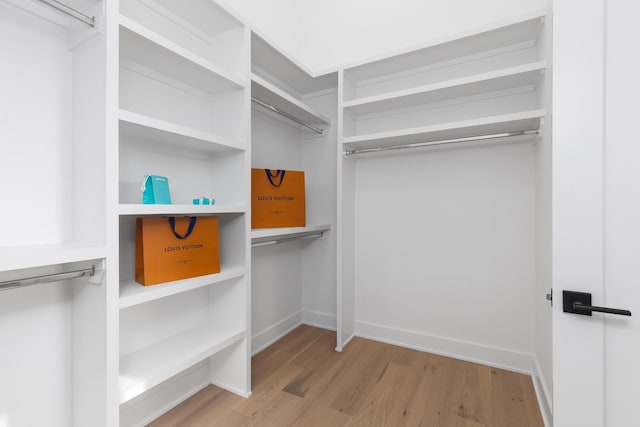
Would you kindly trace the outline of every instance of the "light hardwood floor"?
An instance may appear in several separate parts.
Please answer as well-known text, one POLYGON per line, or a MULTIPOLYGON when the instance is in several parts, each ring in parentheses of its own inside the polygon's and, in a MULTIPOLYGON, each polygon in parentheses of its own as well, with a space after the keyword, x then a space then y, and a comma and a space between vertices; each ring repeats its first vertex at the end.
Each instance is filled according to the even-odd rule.
POLYGON ((341 354, 333 351, 336 341, 334 332, 302 325, 252 359, 252 398, 244 399, 214 386, 209 386, 150 424, 154 427, 181 426, 389 426, 461 427, 544 427, 530 377, 512 372, 359 338, 354 338, 341 354))

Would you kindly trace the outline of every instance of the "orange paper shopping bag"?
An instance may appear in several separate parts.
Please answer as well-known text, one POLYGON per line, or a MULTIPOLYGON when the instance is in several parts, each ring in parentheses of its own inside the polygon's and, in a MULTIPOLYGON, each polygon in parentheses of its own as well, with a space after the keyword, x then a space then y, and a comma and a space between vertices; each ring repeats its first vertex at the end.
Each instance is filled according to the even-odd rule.
POLYGON ((252 169, 252 228, 300 227, 304 227, 306 223, 305 200, 305 185, 304 172, 299 171, 264 169, 252 169))
POLYGON ((144 285, 150 285, 220 272, 218 229, 218 217, 151 217, 136 219, 136 247, 135 280, 144 285))

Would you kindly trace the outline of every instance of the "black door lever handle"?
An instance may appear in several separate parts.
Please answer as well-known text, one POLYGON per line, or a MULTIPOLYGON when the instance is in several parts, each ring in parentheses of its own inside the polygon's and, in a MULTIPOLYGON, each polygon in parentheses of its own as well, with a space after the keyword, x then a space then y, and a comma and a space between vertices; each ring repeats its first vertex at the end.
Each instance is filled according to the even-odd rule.
POLYGON ((591 305, 592 295, 589 293, 563 290, 563 312, 592 316, 592 311, 626 316, 632 316, 631 311, 627 310, 595 306, 591 305))
MULTIPOLYGON (((620 315, 627 316, 631 316, 631 312, 629 310, 619 309, 604 307, 585 305, 580 302, 573 302, 573 308, 578 311, 591 311, 620 315)), ((586 315, 592 315, 590 313, 586 315)))

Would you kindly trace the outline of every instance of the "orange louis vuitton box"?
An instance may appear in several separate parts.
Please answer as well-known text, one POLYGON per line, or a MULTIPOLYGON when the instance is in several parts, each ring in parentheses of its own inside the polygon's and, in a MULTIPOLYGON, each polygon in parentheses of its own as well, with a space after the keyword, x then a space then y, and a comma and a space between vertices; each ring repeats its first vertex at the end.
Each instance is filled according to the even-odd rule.
POLYGON ((220 272, 219 250, 218 217, 152 217, 136 219, 136 247, 135 280, 144 285, 150 285, 220 272))
POLYGON ((299 171, 264 169, 252 169, 252 228, 302 227, 306 226, 305 195, 305 188, 304 171, 299 171))

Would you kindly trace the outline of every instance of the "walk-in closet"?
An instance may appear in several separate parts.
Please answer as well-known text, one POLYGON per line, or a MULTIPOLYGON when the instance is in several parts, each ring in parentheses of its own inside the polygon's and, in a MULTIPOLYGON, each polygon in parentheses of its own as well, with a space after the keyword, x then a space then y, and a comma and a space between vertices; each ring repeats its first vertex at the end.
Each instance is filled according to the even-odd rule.
POLYGON ((298 425, 405 425, 561 427, 624 427, 633 425, 630 385, 640 380, 630 362, 640 357, 637 316, 640 295, 635 290, 639 205, 634 198, 638 151, 633 126, 640 60, 635 48, 638 6, 624 1, 491 0, 479 5, 471 0, 390 2, 293 0, 0 0, 0 137, 1 221, 0 255, 0 427, 84 427, 298 425), (273 196, 296 176, 303 196, 273 196), (274 193, 256 195, 258 175, 274 193), (303 219, 282 227, 289 208, 303 219), (266 203, 291 202, 285 209, 266 203))

